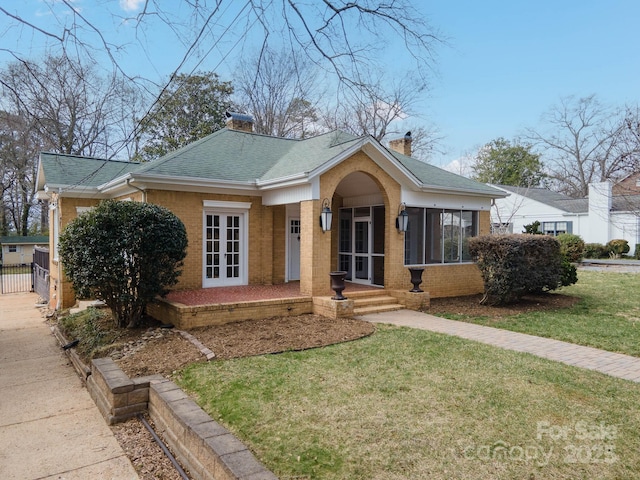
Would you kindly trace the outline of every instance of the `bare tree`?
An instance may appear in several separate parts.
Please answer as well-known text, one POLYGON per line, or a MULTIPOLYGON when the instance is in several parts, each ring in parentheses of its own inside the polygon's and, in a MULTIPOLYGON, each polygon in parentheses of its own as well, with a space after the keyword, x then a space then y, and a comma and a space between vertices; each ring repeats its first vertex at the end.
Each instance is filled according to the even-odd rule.
MULTIPOLYGON (((28 43, 46 44, 50 48, 58 48, 62 55, 72 58, 84 58, 98 54, 112 65, 113 70, 136 80, 138 76, 125 71, 121 58, 134 48, 143 55, 157 34, 184 48, 182 56, 173 60, 172 73, 164 84, 169 84, 178 73, 190 74, 197 70, 205 59, 215 56, 219 66, 232 55, 241 56, 243 52, 271 48, 278 51, 282 48, 302 53, 319 68, 329 73, 340 83, 356 89, 366 88, 371 72, 385 67, 382 53, 393 48, 401 48, 395 54, 413 60, 413 67, 425 81, 433 70, 435 48, 444 43, 443 38, 428 22, 419 5, 409 0, 382 1, 374 0, 303 2, 291 0, 249 0, 245 3, 220 0, 179 0, 169 3, 158 0, 100 2, 81 10, 73 0, 43 0, 41 5, 49 10, 32 23, 18 5, 0 7, 0 15, 5 17, 9 29, 22 31, 21 37, 28 43), (115 32, 102 31, 97 25, 98 17, 102 23, 107 19, 118 26, 115 32)), ((11 46, 5 43, 2 49, 25 61, 20 45, 11 46)))
POLYGON ((68 154, 108 157, 115 155, 126 141, 126 132, 131 130, 138 97, 117 76, 105 79, 96 74, 94 69, 71 61, 65 57, 47 56, 41 64, 30 61, 15 61, 0 72, 0 146, 2 153, 0 160, 3 176, 3 197, 5 227, 26 236, 33 219, 32 209, 35 205, 35 179, 39 152, 43 150, 68 154))
POLYGON ((624 110, 602 106, 594 94, 583 98, 569 97, 563 98, 559 104, 551 108, 543 117, 549 128, 544 132, 529 130, 527 137, 544 151, 550 179, 555 182, 556 189, 577 198, 587 196, 589 183, 610 180, 614 181, 637 169, 640 150, 638 142, 633 140, 632 129, 627 127, 624 110))
POLYGON ((35 200, 35 182, 37 163, 37 133, 28 119, 5 112, 0 112, 0 169, 2 176, 0 203, 2 210, 2 230, 5 235, 14 230, 18 235, 28 235, 32 210, 35 200))
POLYGON ((68 154, 110 157, 123 142, 123 132, 132 128, 122 124, 131 120, 137 104, 137 99, 133 91, 128 88, 122 79, 116 77, 104 78, 99 76, 93 67, 70 61, 67 57, 47 56, 41 64, 31 61, 22 61, 9 64, 0 74, 0 84, 3 88, 1 102, 5 110, 24 118, 28 118, 38 132, 42 143, 41 148, 68 154))
POLYGON ((318 104, 323 95, 320 89, 318 70, 309 60, 298 53, 285 50, 277 53, 268 48, 264 48, 257 54, 239 62, 233 82, 236 89, 236 103, 241 111, 252 114, 254 121, 254 129, 256 133, 280 137, 304 138, 318 133, 320 129, 317 112, 318 104))
POLYGON ((370 80, 359 89, 344 89, 338 93, 338 101, 324 112, 324 123, 330 128, 340 129, 358 136, 369 135, 381 142, 386 139, 402 134, 407 130, 412 130, 412 149, 416 157, 425 159, 438 150, 441 137, 433 124, 415 125, 408 128, 404 120, 415 115, 419 103, 426 90, 426 83, 421 83, 418 77, 406 76, 401 79, 389 79, 379 75, 376 80, 370 80))

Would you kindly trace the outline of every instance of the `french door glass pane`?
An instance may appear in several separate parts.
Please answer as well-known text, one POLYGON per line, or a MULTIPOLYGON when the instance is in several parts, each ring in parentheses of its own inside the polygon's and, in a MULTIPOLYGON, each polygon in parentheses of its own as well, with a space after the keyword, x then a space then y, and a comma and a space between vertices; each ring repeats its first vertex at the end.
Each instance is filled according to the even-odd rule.
POLYGON ((205 278, 210 279, 240 278, 240 252, 241 234, 240 229, 241 219, 239 215, 210 214, 205 216, 205 278))

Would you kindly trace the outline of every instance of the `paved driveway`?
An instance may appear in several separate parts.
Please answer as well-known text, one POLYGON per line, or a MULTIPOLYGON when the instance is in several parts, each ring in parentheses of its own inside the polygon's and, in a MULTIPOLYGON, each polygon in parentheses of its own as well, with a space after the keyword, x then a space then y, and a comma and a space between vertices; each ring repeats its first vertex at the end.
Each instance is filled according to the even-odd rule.
POLYGON ((138 476, 72 367, 43 320, 40 310, 34 307, 39 295, 32 293, 0 295, 0 479, 119 479, 138 479, 138 476))

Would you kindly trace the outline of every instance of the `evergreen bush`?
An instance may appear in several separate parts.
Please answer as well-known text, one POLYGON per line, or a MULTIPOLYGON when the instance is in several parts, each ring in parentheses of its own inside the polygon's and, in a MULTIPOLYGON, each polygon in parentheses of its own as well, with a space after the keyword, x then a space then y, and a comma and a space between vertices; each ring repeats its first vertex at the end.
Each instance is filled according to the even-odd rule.
POLYGON ((469 239, 469 250, 476 259, 484 281, 485 293, 480 303, 494 305, 514 302, 529 293, 539 293, 556 289, 572 280, 571 268, 576 268, 567 261, 568 267, 563 267, 564 258, 560 251, 560 243, 556 238, 545 235, 514 234, 510 235, 485 235, 469 239))
POLYGON ((608 253, 606 248, 603 244, 597 243, 586 243, 585 246, 583 258, 594 259, 598 259, 608 257, 608 253))
POLYGON ((619 258, 623 255, 629 252, 630 248, 627 240, 621 239, 613 239, 608 242, 605 247, 610 257, 615 258, 619 258))
POLYGON ((561 234, 556 237, 560 244, 560 252, 566 257, 568 261, 576 263, 581 261, 584 257, 585 243, 580 236, 573 234, 568 234, 561 234))
POLYGON ((139 324, 146 305, 158 295, 166 294, 168 287, 176 284, 186 252, 187 242, 186 229, 180 219, 167 209, 156 205, 136 202, 107 200, 71 221, 59 237, 59 253, 65 273, 71 282, 77 295, 81 298, 91 297, 103 300, 111 310, 117 327, 134 327, 139 324))

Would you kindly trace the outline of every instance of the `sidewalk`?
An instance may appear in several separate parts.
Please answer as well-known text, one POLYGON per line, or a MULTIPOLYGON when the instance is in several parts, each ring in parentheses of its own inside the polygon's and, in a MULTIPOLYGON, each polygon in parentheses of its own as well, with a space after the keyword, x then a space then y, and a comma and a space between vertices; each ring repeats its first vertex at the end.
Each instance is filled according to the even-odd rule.
POLYGON ((0 294, 0 479, 139 479, 137 474, 50 331, 35 304, 38 297, 34 294, 0 294))
POLYGON ((570 365, 600 372, 615 377, 640 383, 640 358, 573 344, 561 341, 500 329, 463 322, 444 319, 429 314, 408 310, 396 311, 366 315, 358 318, 375 323, 384 323, 415 328, 452 335, 502 348, 531 354, 570 365))

